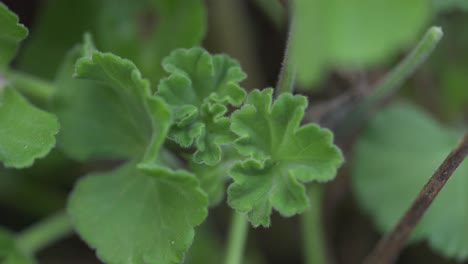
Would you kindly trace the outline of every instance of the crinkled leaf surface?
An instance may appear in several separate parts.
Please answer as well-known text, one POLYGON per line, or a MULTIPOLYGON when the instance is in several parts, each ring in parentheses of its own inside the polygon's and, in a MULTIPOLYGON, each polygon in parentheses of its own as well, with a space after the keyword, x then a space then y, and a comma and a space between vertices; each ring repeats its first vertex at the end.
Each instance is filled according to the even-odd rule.
POLYGON ((149 82, 141 77, 140 73, 134 64, 129 61, 114 55, 95 51, 89 41, 82 47, 81 54, 82 58, 76 64, 76 76, 81 80, 76 80, 71 77, 74 67, 74 61, 80 57, 80 49, 76 49, 70 53, 60 72, 57 77, 56 82, 58 89, 55 99, 56 110, 63 128, 59 136, 60 142, 62 146, 70 156, 80 160, 84 160, 97 157, 115 157, 132 158, 142 155, 146 150, 148 155, 154 155, 155 150, 153 144, 161 141, 160 136, 165 136, 165 132, 156 134, 153 132, 163 130, 170 125, 170 115, 169 110, 162 99, 150 95, 149 82))
POLYGON ((293 58, 296 62, 298 67, 298 80, 304 84, 310 84, 319 79, 321 73, 328 68, 334 66, 365 66, 381 61, 407 45, 421 32, 430 15, 430 3, 426 0, 414 0, 410 1, 402 0, 387 1, 359 0, 344 1, 336 0, 296 0, 294 8, 295 18, 292 45, 293 58))
MULTIPOLYGON (((374 220, 380 230, 386 232, 392 228, 433 173, 455 145, 458 137, 451 131, 442 127, 423 111, 413 106, 406 104, 396 104, 389 107, 375 116, 363 132, 353 150, 352 173, 352 184, 354 192, 360 204, 374 220)), ((468 187, 468 163, 464 161, 441 191, 415 231, 414 238, 427 238, 434 249, 448 256, 465 260, 468 256, 468 187), (450 218, 450 224, 446 223, 450 218)))
POLYGON ((55 136, 60 128, 55 116, 39 109, 32 105, 17 92, 10 87, 0 88, 0 161, 7 167, 23 168, 33 164, 34 159, 45 156, 55 145, 55 136))
POLYGON ((26 38, 28 31, 22 24, 19 24, 19 20, 16 14, 9 10, 6 5, 0 2, 0 70, 4 69, 10 62, 16 53, 17 47, 20 41, 26 38))
POLYGON ((272 88, 261 91, 257 90, 251 92, 244 106, 232 115, 232 130, 241 137, 235 144, 241 154, 251 156, 245 161, 235 164, 231 172, 234 182, 229 188, 229 204, 238 211, 248 213, 248 217, 254 226, 262 225, 267 227, 270 223, 270 215, 273 208, 286 217, 303 211, 307 208, 308 204, 304 183, 314 181, 325 181, 333 179, 339 166, 343 163, 343 158, 339 149, 333 145, 332 133, 314 124, 310 124, 299 127, 307 102, 306 97, 283 94, 272 104, 272 88))
POLYGON ((170 75, 159 83, 157 94, 161 96, 170 106, 174 115, 175 121, 169 136, 182 146, 187 147, 195 143, 196 151, 193 158, 197 162, 213 165, 220 161, 221 154, 220 145, 231 142, 235 139, 229 128, 230 122, 228 118, 224 117, 227 110, 226 105, 239 106, 245 97, 246 92, 237 84, 247 76, 242 71, 238 63, 225 55, 212 55, 200 48, 176 50, 163 61, 163 66, 170 75))
POLYGON ((199 187, 198 182, 195 176, 183 171, 171 171, 158 167, 149 167, 137 168, 134 163, 130 163, 115 171, 106 173, 92 174, 79 181, 71 196, 69 203, 69 211, 79 233, 88 244, 97 250, 98 256, 107 263, 112 264, 123 263, 146 264, 170 264, 181 263, 185 252, 190 246, 194 236, 194 227, 200 224, 207 215, 207 197, 199 187))
POLYGON ((223 200, 225 191, 225 186, 226 182, 229 178, 229 172, 233 165, 242 158, 237 152, 231 144, 227 146, 223 147, 223 153, 220 162, 215 165, 210 165, 197 163, 192 161, 190 164, 190 170, 196 175, 200 182, 201 187, 207 194, 209 198, 210 206, 215 206, 219 204, 223 200))
POLYGON ((10 232, 0 227, 0 264, 33 264, 36 262, 30 257, 25 254, 17 247, 13 233, 10 232))

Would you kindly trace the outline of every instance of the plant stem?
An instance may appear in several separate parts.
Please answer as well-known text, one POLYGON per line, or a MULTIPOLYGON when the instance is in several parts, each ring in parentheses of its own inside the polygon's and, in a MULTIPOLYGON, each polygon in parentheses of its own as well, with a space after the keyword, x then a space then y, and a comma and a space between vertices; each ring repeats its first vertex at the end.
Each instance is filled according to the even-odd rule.
POLYGON ((427 210, 435 198, 456 169, 463 161, 468 154, 468 133, 466 133, 456 147, 451 151, 426 184, 403 216, 393 230, 381 239, 372 253, 368 256, 364 262, 366 264, 392 264, 399 254, 411 232, 427 210))
POLYGON ((34 254, 58 240, 63 238, 71 234, 73 230, 73 228, 69 220, 68 215, 64 212, 60 212, 34 225, 23 231, 17 236, 16 241, 18 247, 22 249, 24 253, 30 254, 34 254))
POLYGON ((228 244, 227 248, 225 264, 242 264, 243 254, 246 242, 248 232, 249 224, 245 215, 237 213, 234 210, 230 226, 228 244))
POLYGON ((351 134, 355 131, 352 130, 359 128, 362 123, 367 119, 374 108, 381 102, 390 95, 396 92, 400 88, 402 83, 424 62, 433 51, 443 36, 442 28, 433 26, 434 27, 429 28, 422 39, 407 57, 402 61, 378 83, 374 90, 366 97, 356 107, 351 113, 345 116, 343 121, 336 130, 339 136, 351 134))
POLYGON ((292 93, 296 77, 296 72, 297 70, 295 65, 291 58, 291 42, 293 35, 293 23, 291 23, 290 28, 288 39, 286 45, 286 47, 282 65, 278 81, 276 88, 276 94, 275 92, 276 97, 283 93, 292 93))
POLYGON ((301 216, 301 224, 303 240, 303 252, 305 261, 303 262, 306 264, 323 264, 327 263, 326 248, 323 234, 322 215, 323 186, 318 184, 313 184, 308 187, 308 194, 310 202, 310 207, 301 216))
POLYGON ((35 99, 41 100, 43 102, 47 102, 51 98, 54 91, 54 87, 53 84, 33 76, 28 75, 24 73, 17 72, 15 71, 9 70, 3 73, 8 83, 12 84, 12 86, 20 92, 35 99))

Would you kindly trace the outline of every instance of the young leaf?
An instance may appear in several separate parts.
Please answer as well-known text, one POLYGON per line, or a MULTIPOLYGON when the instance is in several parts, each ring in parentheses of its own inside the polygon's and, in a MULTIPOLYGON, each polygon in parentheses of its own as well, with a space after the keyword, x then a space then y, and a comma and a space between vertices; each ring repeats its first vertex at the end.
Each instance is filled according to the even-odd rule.
POLYGON ((17 247, 13 233, 10 232, 0 227, 0 263, 5 264, 32 264, 36 262, 33 259, 25 254, 17 247))
POLYGON ((281 94, 272 106, 272 89, 267 89, 262 91, 256 90, 250 93, 244 106, 232 115, 232 130, 241 137, 235 144, 241 154, 251 156, 245 161, 235 164, 231 172, 234 182, 228 189, 229 199, 229 204, 238 211, 248 213, 248 217, 254 226, 262 225, 267 227, 270 223, 270 215, 273 207, 284 216, 291 216, 305 210, 309 204, 303 183, 314 181, 327 181, 335 177, 337 169, 343 162, 343 158, 339 149, 333 145, 332 133, 314 124, 310 124, 299 127, 307 102, 306 97, 287 94, 281 94))
POLYGON ((159 83, 157 94, 164 98, 171 108, 174 116, 175 122, 169 136, 183 147, 188 147, 194 143, 196 150, 194 157, 196 162, 213 165, 219 162, 221 154, 220 144, 232 142, 235 138, 229 129, 229 119, 224 116, 227 110, 226 105, 239 106, 245 97, 246 92, 237 84, 245 78, 245 74, 241 70, 239 64, 225 55, 218 55, 212 56, 202 48, 194 48, 187 50, 177 50, 163 61, 164 69, 171 74, 159 83))
POLYGON ((199 187, 195 176, 183 171, 171 171, 163 168, 147 166, 137 168, 132 162, 115 171, 106 173, 92 174, 79 181, 70 198, 69 205, 69 212, 80 235, 91 247, 96 248, 98 256, 107 263, 112 264, 123 263, 168 264, 181 263, 185 253, 190 246, 194 236, 194 227, 200 224, 205 218, 207 214, 207 197, 199 187))
POLYGON ((223 200, 225 191, 225 184, 229 177, 229 172, 233 165, 242 158, 237 152, 232 145, 223 147, 223 155, 219 163, 213 166, 199 163, 195 162, 190 162, 190 169, 197 177, 199 179, 201 188, 206 192, 209 198, 210 206, 215 206, 219 204, 223 200))
POLYGON ((294 4, 294 19, 292 35, 292 50, 293 60, 297 63, 298 71, 298 80, 305 84, 310 84, 319 79, 321 73, 329 67, 334 66, 365 66, 382 61, 412 41, 418 33, 422 30, 430 15, 430 5, 427 0, 415 0, 411 1, 399 0, 379 2, 371 0, 344 1, 332 0, 325 1, 319 0, 296 0, 294 4))
POLYGON ((55 117, 51 114, 41 110, 35 107, 28 102, 18 93, 10 87, 0 88, 0 161, 7 167, 24 168, 33 164, 34 159, 45 156, 55 145, 55 136, 59 129, 59 125, 55 117))
POLYGON ((0 70, 4 70, 16 53, 17 47, 20 41, 26 38, 28 31, 22 24, 19 24, 19 20, 17 16, 7 8, 7 6, 0 1, 0 70))
MULTIPOLYGON (((363 209, 371 216, 379 229, 386 232, 394 226, 429 178, 457 142, 456 134, 438 124, 428 115, 416 107, 406 104, 396 104, 389 107, 375 116, 361 135, 353 149, 352 174, 352 184, 354 192, 363 209)), ((464 162, 460 166, 441 191, 419 224, 413 235, 413 239, 427 238, 433 248, 445 255, 459 259, 468 259, 468 216, 464 213, 468 208, 467 198, 468 174, 468 163, 464 162), (446 225, 449 218, 450 224, 446 225)))
MULTIPOLYGON (((76 64, 76 76, 81 79, 93 80, 91 81, 75 80, 70 77, 73 71, 73 63, 80 55, 80 49, 75 49, 66 60, 57 78, 56 82, 58 89, 55 99, 56 110, 62 124, 63 130, 59 136, 60 142, 68 154, 77 159, 82 160, 98 157, 115 157, 132 158, 143 155, 147 151, 150 159, 155 157, 155 150, 152 142, 159 144, 155 137, 165 136, 165 127, 170 126, 170 113, 162 99, 150 95, 149 82, 141 77, 140 73, 133 63, 114 55, 96 52, 89 40, 82 48, 81 53, 83 57, 76 64)), ((156 146, 156 151, 160 148, 156 146)))

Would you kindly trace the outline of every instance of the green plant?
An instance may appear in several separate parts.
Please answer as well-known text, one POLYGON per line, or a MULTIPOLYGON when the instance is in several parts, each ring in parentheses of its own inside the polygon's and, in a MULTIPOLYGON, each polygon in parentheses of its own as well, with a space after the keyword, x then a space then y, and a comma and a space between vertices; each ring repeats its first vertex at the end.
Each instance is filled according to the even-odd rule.
MULTIPOLYGON (((303 119, 309 104, 307 96, 293 94, 297 72, 299 83, 306 86, 318 81, 321 73, 334 66, 367 66, 383 60, 413 39, 430 15, 426 1, 386 3, 402 23, 412 25, 392 34, 381 34, 394 15, 381 16, 373 1, 360 1, 357 6, 324 1, 295 1, 287 46, 277 87, 247 90, 240 85, 247 76, 237 61, 224 54, 211 54, 199 46, 205 31, 205 7, 202 1, 123 1, 117 5, 111 0, 55 1, 49 3, 38 23, 35 34, 25 46, 14 67, 10 65, 19 44, 29 33, 5 4, 0 5, 0 160, 4 167, 0 175, 22 173, 15 170, 30 167, 36 160, 45 156, 56 146, 68 158, 83 163, 99 160, 113 160, 110 170, 89 171, 74 186, 64 210, 20 233, 0 229, 0 264, 34 263, 34 255, 49 244, 75 231, 105 263, 178 263, 195 261, 196 256, 189 251, 197 233, 207 237, 210 232, 199 226, 206 220, 209 210, 221 204, 225 196, 233 215, 223 262, 230 264, 245 263, 244 251, 249 225, 270 227, 273 210, 285 217, 301 214, 307 263, 325 263, 326 259, 321 227, 321 208, 324 190, 323 183, 334 179, 344 160, 342 152, 334 143, 332 131, 303 119), (381 23, 362 29, 366 46, 357 45, 347 32, 367 24, 356 10, 374 14, 381 23), (73 22, 68 31, 56 22, 70 20, 71 13, 86 10, 88 17, 73 22), (330 30, 314 28, 315 34, 326 32, 320 41, 312 37, 307 26, 330 25, 330 30), (326 8, 330 17, 319 14, 307 16, 319 7, 326 8), (350 24, 339 22, 336 18, 356 22, 350 24), (60 40, 50 38, 60 35, 60 40)), ((375 115, 354 149, 352 173, 354 190, 364 208, 372 213, 383 230, 389 230, 411 201, 411 194, 418 190, 437 164, 453 145, 456 137, 439 128, 411 106, 395 105, 375 115), (392 148, 408 149, 412 144, 422 146, 417 174, 418 178, 408 182, 392 175, 403 176, 408 170, 400 163, 402 156, 392 152, 392 148), (401 200, 388 204, 387 192, 373 193, 382 185, 388 188, 389 198, 397 191, 390 188, 404 182, 408 190, 401 200), (422 127, 432 132, 425 135, 435 143, 426 149, 425 140, 414 141, 410 135, 422 127), (386 165, 389 182, 371 178, 386 165), (382 152, 389 156, 383 160, 384 164, 366 162, 382 152), (388 126, 406 128, 390 134, 388 126), (424 154, 437 150, 434 156, 424 154), (391 141, 389 148, 381 147, 391 141), (401 115, 407 119, 394 118, 401 115)), ((344 139, 368 118, 368 113, 399 87, 429 55, 442 36, 441 28, 432 27, 412 53, 376 86, 375 90, 332 127, 344 139)), ((453 234, 442 227, 441 213, 450 199, 449 192, 460 202, 464 191, 452 191, 463 178, 459 177, 448 185, 419 227, 414 238, 429 237, 436 249, 459 259, 468 258, 463 232, 455 249, 442 246, 453 234)), ((194 242, 193 248, 202 251, 215 245, 208 239, 194 242)), ((458 215, 458 226, 465 226, 465 215, 458 215)), ((458 173, 466 172, 466 163, 458 173)))

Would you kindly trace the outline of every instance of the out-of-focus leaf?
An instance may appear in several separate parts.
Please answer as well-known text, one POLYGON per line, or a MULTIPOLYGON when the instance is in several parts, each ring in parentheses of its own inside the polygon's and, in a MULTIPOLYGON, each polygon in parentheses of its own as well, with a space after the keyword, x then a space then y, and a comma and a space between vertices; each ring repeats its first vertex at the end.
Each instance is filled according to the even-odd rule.
POLYGON ((231 171, 234 182, 228 189, 228 203, 236 210, 243 213, 248 213, 248 217, 254 226, 262 225, 267 227, 270 223, 270 215, 274 207, 281 215, 288 216, 303 212, 308 207, 308 200, 303 183, 314 181, 327 181, 333 179, 339 166, 343 163, 343 158, 339 149, 334 145, 331 132, 314 124, 310 124, 299 127, 307 104, 306 98, 302 96, 294 96, 290 94, 283 94, 272 104, 272 89, 267 89, 263 91, 256 90, 252 91, 241 109, 233 113, 231 129, 241 137, 235 142, 235 146, 241 154, 251 157, 243 162, 236 163, 231 171))
POLYGON ((0 88, 0 161, 7 167, 24 168, 32 165, 35 159, 45 156, 55 145, 55 136, 58 132, 59 126, 55 116, 39 109, 32 105, 18 93, 13 89, 9 87, 0 88))
POLYGON ((109 51, 131 60, 137 65, 144 75, 148 77, 154 85, 163 77, 164 72, 161 66, 161 62, 174 48, 189 48, 200 44, 205 32, 206 17, 204 5, 202 0, 131 0, 119 1, 117 5, 114 0, 103 0, 103 8, 98 18, 97 31, 97 42, 104 51, 109 51))
POLYGON ((28 34, 28 30, 21 24, 19 24, 19 20, 16 14, 9 10, 7 6, 0 1, 0 70, 4 70, 16 53, 17 47, 20 42, 25 39, 28 34))
MULTIPOLYGON (((421 110, 408 104, 396 104, 377 114, 371 121, 360 137, 353 151, 352 172, 352 183, 354 192, 360 204, 371 216, 380 230, 386 232, 393 227, 432 174, 457 142, 457 136, 451 131, 442 127, 421 110)), ((468 217, 465 213, 468 209, 468 163, 464 162, 457 170, 439 194, 418 226, 413 238, 427 238, 434 249, 446 255, 460 260, 468 258, 468 217), (450 218, 450 224, 446 223, 450 218)))
POLYGON ((200 47, 186 50, 177 50, 163 61, 164 69, 171 74, 160 82, 157 94, 163 98, 171 107, 175 120, 169 136, 182 146, 187 147, 194 144, 196 148, 194 160, 199 163, 213 165, 220 161, 221 153, 220 145, 234 141, 235 135, 229 130, 230 120, 224 116, 227 110, 226 105, 241 105, 246 93, 238 84, 245 76, 237 62, 224 55, 211 55, 200 47))
POLYGON ((36 262, 30 257, 25 254, 17 247, 13 233, 10 232, 0 227, 0 264, 33 264, 36 262))
POLYGON ((170 127, 170 114, 166 105, 161 99, 151 95, 148 81, 142 78, 140 73, 133 63, 111 54, 102 53, 95 51, 89 39, 82 48, 81 53, 82 58, 77 62, 76 73, 77 78, 88 80, 78 80, 71 78, 74 67, 74 61, 80 57, 80 49, 76 49, 70 54, 56 80, 57 92, 55 99, 55 107, 63 129, 59 136, 60 143, 67 153, 74 158, 82 160, 98 157, 114 157, 129 158, 142 157, 146 150, 149 159, 155 158, 160 144, 166 133, 166 127, 170 127))
POLYGON ((185 253, 191 245, 194 235, 194 227, 200 224, 205 218, 207 214, 207 197, 201 189, 195 176, 183 171, 171 171, 164 168, 147 166, 136 168, 134 163, 130 163, 115 171, 106 173, 92 174, 79 181, 72 194, 69 203, 69 211, 79 234, 91 247, 95 248, 100 259, 110 264, 126 263, 171 264, 181 263, 185 253))
POLYGON ((466 0, 432 0, 432 3, 435 10, 440 11, 449 11, 457 9, 465 11, 468 11, 468 1, 466 0))
POLYGON ((360 0, 341 1, 337 0, 296 0, 294 6, 294 23, 292 45, 292 59, 297 63, 298 71, 298 78, 301 83, 308 85, 319 79, 321 74, 331 67, 338 66, 350 67, 355 66, 368 66, 384 60, 409 43, 421 32, 430 15, 430 3, 426 0, 418 0, 408 1, 404 0, 386 1, 360 0))
POLYGON ((84 33, 93 31, 100 0, 50 0, 46 1, 42 1, 35 21, 31 31, 31 35, 23 45, 18 58, 18 68, 26 72, 45 79, 53 79, 57 70, 59 70, 60 65, 69 50, 77 43, 81 40, 84 33))

